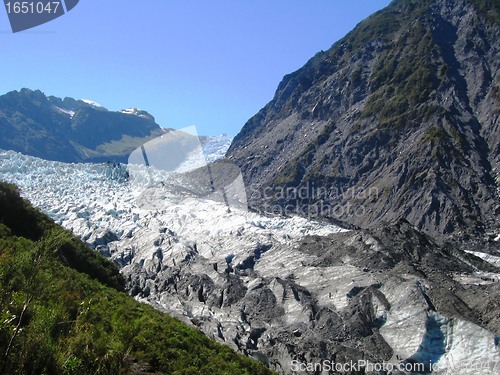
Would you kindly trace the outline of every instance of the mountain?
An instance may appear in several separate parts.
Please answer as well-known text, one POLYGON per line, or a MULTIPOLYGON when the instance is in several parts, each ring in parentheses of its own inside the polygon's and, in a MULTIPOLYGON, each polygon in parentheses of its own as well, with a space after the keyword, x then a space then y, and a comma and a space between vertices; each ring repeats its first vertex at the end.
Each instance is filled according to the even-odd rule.
POLYGON ((272 374, 263 365, 235 353, 226 346, 215 343, 196 330, 146 305, 137 302, 123 292, 124 280, 114 264, 86 246, 72 234, 60 227, 21 198, 15 187, 1 182, 0 190, 0 374, 180 374, 192 373, 215 374, 272 374))
MULTIPOLYGON (((43 160, 10 151, 0 151, 0 179, 17 184, 22 195, 119 267, 130 295, 197 328, 208 336, 264 363, 279 373, 291 374, 309 364, 331 361, 341 364, 360 361, 397 366, 432 365, 444 375, 476 375, 478 364, 485 365, 480 374, 493 375, 500 351, 500 251, 492 249, 463 250, 448 244, 442 245, 403 220, 365 230, 346 230, 331 224, 297 216, 291 217, 264 215, 235 207, 228 211, 226 204, 210 199, 187 196, 172 183, 173 176, 151 167, 131 172, 129 180, 116 178, 106 164, 68 164, 43 160), (165 188, 154 210, 139 204, 141 196, 147 200, 154 198, 146 189, 154 183, 165 188)), ((352 370, 337 373, 354 374, 371 372, 352 370)))
POLYGON ((0 148, 16 151, 50 160, 70 162, 110 161, 117 162, 126 162, 131 152, 145 142, 166 132, 155 121, 154 117, 144 111, 136 109, 128 109, 117 112, 109 111, 90 100, 77 100, 70 98, 61 99, 52 96, 48 97, 39 90, 22 89, 0 96, 0 148))
POLYGON ((500 200, 500 5, 498 1, 468 0, 395 0, 386 8, 369 17, 327 51, 319 52, 300 69, 284 77, 271 101, 246 123, 234 140, 226 156, 242 168, 252 206, 261 211, 296 213, 311 217, 324 216, 366 228, 405 219, 428 234, 442 238, 491 238, 499 230, 500 200))

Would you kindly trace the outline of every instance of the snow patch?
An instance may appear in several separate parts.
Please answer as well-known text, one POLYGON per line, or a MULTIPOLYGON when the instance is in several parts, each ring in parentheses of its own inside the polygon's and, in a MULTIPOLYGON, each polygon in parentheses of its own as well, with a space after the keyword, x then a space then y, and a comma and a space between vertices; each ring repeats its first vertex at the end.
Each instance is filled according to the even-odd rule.
POLYGON ((54 106, 57 110, 61 112, 70 116, 71 119, 74 116, 75 112, 75 111, 65 109, 55 106, 54 106))
POLYGON ((149 119, 152 117, 146 113, 148 112, 137 108, 129 108, 127 109, 123 109, 119 111, 119 112, 130 115, 134 115, 142 118, 149 119))
POLYGON ((466 252, 480 258, 489 263, 495 266, 500 268, 500 257, 491 255, 486 253, 480 252, 470 251, 466 250, 465 252, 466 252))
POLYGON ((94 107, 99 108, 104 108, 103 106, 91 100, 85 99, 79 99, 83 102, 94 107))

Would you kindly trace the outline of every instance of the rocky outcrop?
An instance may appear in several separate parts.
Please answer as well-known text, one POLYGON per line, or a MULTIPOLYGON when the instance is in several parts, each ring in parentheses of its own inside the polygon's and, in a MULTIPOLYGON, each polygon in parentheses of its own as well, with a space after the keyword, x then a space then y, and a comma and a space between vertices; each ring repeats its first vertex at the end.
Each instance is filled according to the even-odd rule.
POLYGON ((396 0, 383 10, 368 18, 326 52, 320 52, 301 69, 284 77, 272 101, 246 123, 227 153, 227 157, 242 168, 253 207, 259 210, 287 211, 304 215, 330 217, 363 227, 367 227, 404 218, 426 233, 442 237, 457 236, 463 238, 482 236, 498 229, 500 212, 499 193, 500 82, 499 9, 495 2, 432 0, 396 0))

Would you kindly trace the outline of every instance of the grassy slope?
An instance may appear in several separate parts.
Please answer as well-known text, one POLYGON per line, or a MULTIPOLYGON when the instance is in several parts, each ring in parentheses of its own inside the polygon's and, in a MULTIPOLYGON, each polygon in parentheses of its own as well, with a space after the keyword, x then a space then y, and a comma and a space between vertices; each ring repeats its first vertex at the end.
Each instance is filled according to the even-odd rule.
POLYGON ((123 280, 114 265, 85 246, 71 234, 56 225, 20 198, 14 186, 0 183, 0 374, 108 374, 158 372, 173 374, 266 374, 271 373, 259 363, 238 355, 229 348, 215 343, 197 331, 147 305, 140 304, 123 292, 123 280))

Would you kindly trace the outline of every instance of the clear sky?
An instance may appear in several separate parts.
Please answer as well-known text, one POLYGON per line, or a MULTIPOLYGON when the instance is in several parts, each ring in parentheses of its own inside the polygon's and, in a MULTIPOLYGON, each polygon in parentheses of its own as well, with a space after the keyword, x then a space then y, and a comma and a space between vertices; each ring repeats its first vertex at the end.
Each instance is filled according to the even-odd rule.
POLYGON ((249 118, 272 99, 276 88, 283 76, 301 67, 318 51, 327 49, 367 16, 389 4, 390 0, 100 0, 80 0, 78 6, 64 16, 34 29, 14 34, 10 30, 6 12, 0 7, 0 35, 1 57, 0 94, 25 87, 42 90, 47 95, 93 100, 112 110, 133 107, 144 109, 154 115, 158 123, 165 127, 181 128, 195 124, 200 134, 214 135, 224 133, 235 135, 249 118))

